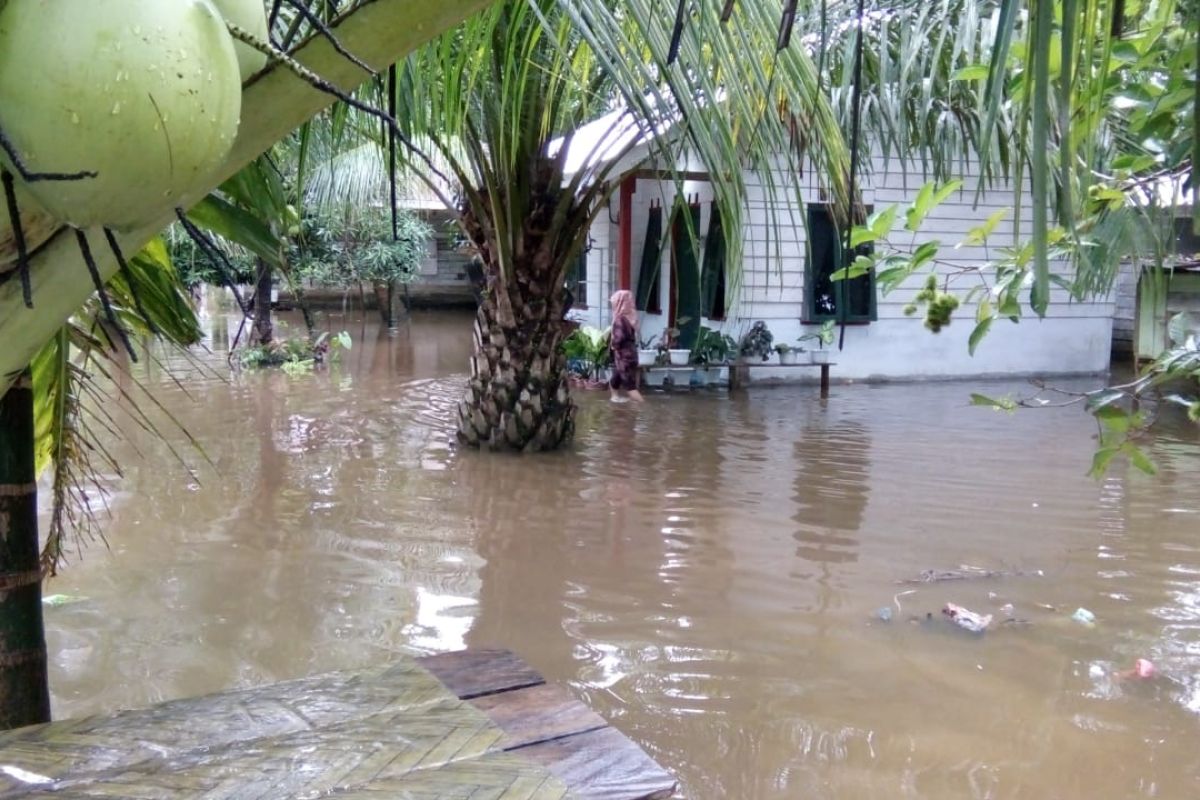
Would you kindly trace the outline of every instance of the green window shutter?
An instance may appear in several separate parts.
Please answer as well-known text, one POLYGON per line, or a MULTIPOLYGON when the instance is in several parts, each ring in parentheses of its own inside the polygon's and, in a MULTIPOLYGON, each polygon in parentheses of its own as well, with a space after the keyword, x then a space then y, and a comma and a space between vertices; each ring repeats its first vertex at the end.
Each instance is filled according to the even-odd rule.
POLYGON ((726 272, 726 245, 719 208, 714 201, 711 205, 710 222, 706 239, 701 281, 702 303, 705 315, 711 319, 724 319, 726 311, 725 304, 726 272))
POLYGON ((700 205, 686 206, 680 204, 673 215, 672 234, 673 257, 675 266, 676 318, 675 324, 680 332, 677 346, 682 349, 691 349, 696 342, 703 314, 697 243, 696 239, 700 222, 700 205), (691 231, 684 215, 685 208, 691 219, 691 231))
POLYGON ((659 275, 661 266, 662 208, 657 206, 649 209, 647 228, 639 270, 635 300, 636 307, 640 310, 660 312, 659 299, 659 275))
MULTIPOLYGON (((803 321, 815 323, 832 319, 841 321, 844 316, 838 313, 840 308, 845 308, 844 321, 858 323, 877 320, 877 304, 874 270, 863 276, 846 281, 832 281, 833 273, 844 266, 843 259, 842 233, 836 224, 829 206, 821 204, 809 204, 806 215, 808 232, 808 257, 805 264, 805 280, 803 310, 803 321)), ((869 244, 858 248, 858 253, 865 254, 873 250, 869 244)))

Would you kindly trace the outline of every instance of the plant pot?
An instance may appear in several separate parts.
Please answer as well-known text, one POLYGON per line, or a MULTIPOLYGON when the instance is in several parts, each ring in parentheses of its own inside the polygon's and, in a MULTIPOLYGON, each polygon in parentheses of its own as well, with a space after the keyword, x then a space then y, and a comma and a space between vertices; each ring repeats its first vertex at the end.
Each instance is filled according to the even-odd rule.
POLYGON ((655 366, 657 355, 657 351, 652 349, 638 349, 638 366, 640 367, 655 366))
POLYGON ((669 351, 670 357, 670 364, 673 366, 687 366, 690 359, 691 350, 683 349, 672 349, 669 351))
POLYGON ((798 353, 795 351, 782 351, 778 353, 780 365, 787 366, 796 364, 798 353))
POLYGON ((815 350, 817 351, 812 351, 811 356, 812 363, 817 364, 826 364, 830 363, 831 357, 831 351, 821 350, 815 350))

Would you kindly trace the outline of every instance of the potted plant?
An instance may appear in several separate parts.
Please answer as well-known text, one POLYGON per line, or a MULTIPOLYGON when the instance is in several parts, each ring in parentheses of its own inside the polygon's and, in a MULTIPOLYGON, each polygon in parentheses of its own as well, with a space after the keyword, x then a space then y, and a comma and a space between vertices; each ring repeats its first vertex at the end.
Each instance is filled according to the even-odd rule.
POLYGON ((738 346, 738 352, 740 357, 745 359, 758 358, 763 361, 768 361, 773 350, 773 335, 763 321, 756 321, 742 339, 738 346))
POLYGON ((779 359, 780 365, 788 366, 807 363, 808 353, 802 346, 791 346, 782 343, 775 346, 774 349, 779 355, 779 359))
POLYGON ((816 332, 807 333, 800 336, 798 342, 812 340, 817 342, 818 349, 811 353, 812 363, 820 364, 829 363, 831 353, 823 348, 834 341, 835 320, 826 320, 816 332))
POLYGON ((658 351, 655 346, 653 337, 639 338, 638 363, 638 367, 654 366, 657 362, 658 351))
POLYGON ((691 350, 690 362, 696 369, 691 380, 692 385, 705 385, 709 379, 708 373, 711 367, 719 367, 727 363, 731 354, 736 350, 737 344, 732 338, 715 330, 702 326, 699 331, 695 347, 691 350))
POLYGON ((567 359, 569 372, 578 379, 578 384, 588 388, 599 388, 603 386, 602 375, 611 362, 611 352, 609 346, 610 330, 582 326, 567 337, 562 344, 562 350, 567 359))
POLYGON ((678 349, 676 345, 680 331, 677 327, 665 329, 660 338, 659 349, 660 364, 662 352, 667 352, 668 362, 671 366, 686 366, 689 361, 691 351, 687 349, 678 349))

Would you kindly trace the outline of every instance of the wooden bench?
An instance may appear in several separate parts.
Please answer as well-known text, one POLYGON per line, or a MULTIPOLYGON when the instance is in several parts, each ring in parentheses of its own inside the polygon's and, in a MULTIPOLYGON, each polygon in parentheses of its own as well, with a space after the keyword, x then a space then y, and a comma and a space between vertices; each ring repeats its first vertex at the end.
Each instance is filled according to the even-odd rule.
MULTIPOLYGON (((729 370, 729 387, 731 391, 746 387, 749 381, 749 370, 753 368, 791 369, 820 368, 820 396, 823 400, 829 397, 830 387, 830 369, 836 362, 797 364, 787 364, 765 363, 735 363, 727 365, 729 370)), ((690 372, 697 368, 693 366, 650 365, 638 367, 643 376, 650 372, 665 372, 669 374, 676 372, 690 372)))

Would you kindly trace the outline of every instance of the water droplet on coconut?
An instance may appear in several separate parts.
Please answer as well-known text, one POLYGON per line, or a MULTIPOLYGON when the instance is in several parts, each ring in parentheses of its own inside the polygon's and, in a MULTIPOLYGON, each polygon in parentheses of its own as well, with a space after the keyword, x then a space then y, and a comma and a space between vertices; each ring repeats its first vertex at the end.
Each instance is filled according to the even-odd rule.
POLYGON ((120 100, 114 103, 111 113, 114 116, 119 114, 121 109, 121 105, 120 100))
POLYGON ((80 118, 76 112, 72 111, 71 114, 71 119, 72 123, 78 125, 80 122, 80 118))

